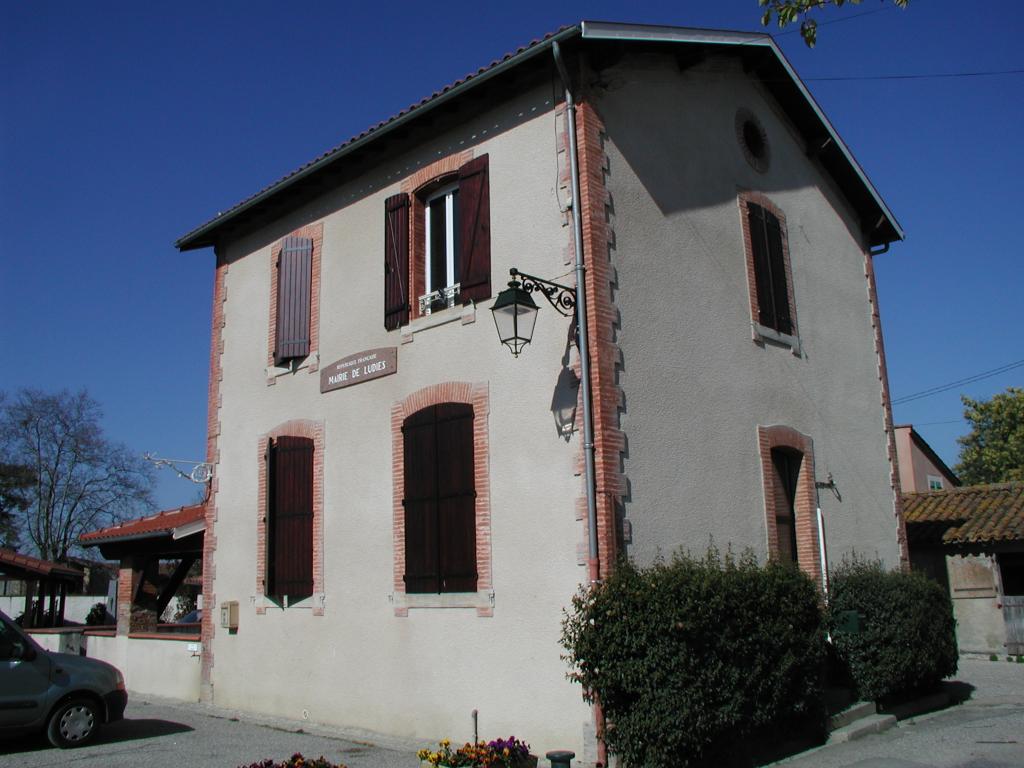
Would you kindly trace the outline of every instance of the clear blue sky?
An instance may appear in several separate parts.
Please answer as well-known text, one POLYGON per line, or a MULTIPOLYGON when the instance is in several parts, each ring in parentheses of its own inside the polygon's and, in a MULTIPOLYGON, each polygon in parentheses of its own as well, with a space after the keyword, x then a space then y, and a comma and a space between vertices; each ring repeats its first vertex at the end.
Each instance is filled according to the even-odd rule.
MULTIPOLYGON (((760 31, 757 0, 651 2, 379 3, 305 2, 56 2, 0 3, 0 310, 2 317, 0 389, 86 387, 103 404, 107 433, 139 452, 200 460, 204 455, 212 252, 176 253, 173 239, 324 151, 482 65, 544 33, 585 18, 760 31)), ((1016 0, 968 4, 946 0, 912 0, 908 11, 870 0, 861 6, 822 14, 819 47, 809 52, 794 31, 777 39, 906 230, 907 240, 876 260, 892 391, 896 398, 1023 359, 1021 205, 1024 75, 892 80, 818 79, 1024 69, 1024 17, 1016 0)), ((949 464, 956 462, 956 436, 965 432, 957 390, 896 407, 896 422, 912 422, 949 464)), ((168 507, 194 499, 196 487, 161 471, 159 503, 168 507)), ((962 388, 969 395, 983 398, 1024 381, 1024 367, 962 388)))

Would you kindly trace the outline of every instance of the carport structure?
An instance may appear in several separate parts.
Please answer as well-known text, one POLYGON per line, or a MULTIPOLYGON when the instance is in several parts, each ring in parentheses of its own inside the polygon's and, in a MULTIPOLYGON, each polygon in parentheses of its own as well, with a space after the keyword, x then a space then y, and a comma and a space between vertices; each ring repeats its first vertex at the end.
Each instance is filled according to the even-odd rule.
POLYGON ((205 528, 205 506, 199 504, 162 512, 85 534, 79 539, 84 546, 98 548, 105 559, 120 561, 117 602, 117 635, 157 632, 159 617, 184 581, 192 565, 202 557, 205 528), (161 583, 159 568, 161 559, 178 561, 169 579, 161 583))
POLYGON ((63 626, 65 603, 68 592, 81 584, 85 575, 81 569, 17 553, 7 549, 0 549, 0 576, 6 579, 25 582, 25 608, 22 623, 25 628, 52 627, 63 626))

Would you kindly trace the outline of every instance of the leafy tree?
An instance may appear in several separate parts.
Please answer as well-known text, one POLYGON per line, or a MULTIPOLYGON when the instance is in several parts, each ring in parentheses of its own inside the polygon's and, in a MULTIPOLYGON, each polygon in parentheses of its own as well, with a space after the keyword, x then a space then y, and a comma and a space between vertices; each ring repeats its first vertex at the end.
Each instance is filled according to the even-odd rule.
MULTIPOLYGON (((860 4, 860 0, 758 0, 759 5, 765 9, 761 21, 763 26, 769 26, 773 17, 777 19, 778 26, 782 28, 800 19, 800 31, 803 38, 808 47, 814 47, 816 41, 817 21, 808 15, 811 11, 834 5, 841 8, 845 3, 860 4)), ((905 8, 910 0, 891 0, 897 7, 905 8)))
POLYGON ((106 439, 100 424, 101 411, 98 403, 84 390, 74 394, 66 390, 53 394, 31 389, 22 389, 11 400, 0 399, 0 447, 3 463, 17 465, 30 474, 31 484, 23 489, 27 503, 20 512, 22 529, 43 559, 64 560, 75 546, 80 535, 92 529, 111 524, 151 506, 152 468, 122 445, 106 439))
POLYGON ((965 408, 964 416, 972 425, 970 433, 957 439, 961 447, 960 461, 954 469, 965 484, 998 483, 1012 481, 1024 481, 1024 389, 1009 386, 1006 392, 994 395, 990 400, 974 400, 965 396, 961 398, 965 408))

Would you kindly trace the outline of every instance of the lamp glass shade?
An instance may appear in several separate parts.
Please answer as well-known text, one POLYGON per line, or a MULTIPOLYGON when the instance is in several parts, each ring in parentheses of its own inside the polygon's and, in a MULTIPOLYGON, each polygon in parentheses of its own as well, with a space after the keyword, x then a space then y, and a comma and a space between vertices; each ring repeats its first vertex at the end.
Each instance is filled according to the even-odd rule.
POLYGON ((507 289, 499 294, 492 308, 492 312, 499 338, 517 358, 523 347, 531 341, 538 311, 538 307, 528 292, 522 289, 518 281, 511 281, 507 289))

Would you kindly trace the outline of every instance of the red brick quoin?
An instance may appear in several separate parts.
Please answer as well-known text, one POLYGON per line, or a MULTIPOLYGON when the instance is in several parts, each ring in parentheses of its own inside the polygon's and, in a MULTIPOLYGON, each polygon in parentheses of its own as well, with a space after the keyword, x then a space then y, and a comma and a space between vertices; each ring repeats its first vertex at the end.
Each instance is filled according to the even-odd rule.
MULTIPOLYGON (((324 455, 324 422, 305 420, 291 420, 276 427, 268 433, 261 436, 257 444, 258 476, 258 491, 256 573, 256 595, 265 595, 267 544, 267 470, 266 453, 269 440, 283 436, 302 437, 313 440, 313 586, 314 598, 324 593, 323 563, 324 455)), ((313 616, 324 616, 324 607, 315 604, 312 610, 313 616)), ((256 614, 261 615, 266 614, 266 606, 257 605, 256 614)))
POLYGON ((795 504, 795 521, 797 545, 797 558, 799 567, 812 578, 817 585, 821 584, 822 568, 816 515, 817 499, 812 438, 786 426, 758 426, 758 442, 762 468, 769 558, 777 558, 779 549, 777 524, 775 476, 771 454, 771 449, 783 447, 799 451, 802 457, 797 484, 795 504))
MULTIPOLYGON (((202 653, 201 658, 201 700, 212 701, 212 670, 214 662, 212 643, 215 632, 214 616, 216 601, 214 586, 216 572, 215 559, 217 540, 215 525, 217 518, 217 497, 219 489, 219 455, 218 442, 220 431, 219 413, 221 405, 220 387, 223 376, 221 361, 223 350, 224 306, 226 298, 226 282, 229 266, 222 252, 217 248, 211 325, 210 368, 208 391, 208 412, 206 461, 214 468, 214 476, 209 486, 205 503, 206 526, 203 547, 202 593, 206 607, 201 622, 202 653)), ((121 582, 119 582, 119 606, 121 602, 121 582)))
MULTIPOLYGON (((402 427, 407 417, 426 407, 443 403, 463 403, 473 406, 474 460, 477 577, 477 592, 486 592, 492 590, 491 531, 491 504, 489 474, 489 389, 486 383, 447 382, 424 387, 392 405, 391 415, 393 470, 393 588, 396 593, 404 593, 405 547, 404 482, 404 449, 402 427)), ((483 617, 493 616, 493 607, 477 607, 477 615, 483 617)), ((408 616, 408 607, 395 607, 395 616, 408 616)))

